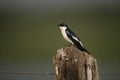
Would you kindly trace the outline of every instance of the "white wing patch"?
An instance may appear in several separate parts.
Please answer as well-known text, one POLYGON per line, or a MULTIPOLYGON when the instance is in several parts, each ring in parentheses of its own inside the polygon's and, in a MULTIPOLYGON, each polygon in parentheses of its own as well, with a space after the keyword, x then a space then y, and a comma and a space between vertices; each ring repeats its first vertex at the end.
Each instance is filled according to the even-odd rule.
POLYGON ((82 42, 76 37, 74 36, 72 36, 74 40, 75 39, 77 41, 83 46, 82 42))
POLYGON ((73 36, 72 35, 73 39, 74 39, 79 42, 80 42, 78 38, 73 36))

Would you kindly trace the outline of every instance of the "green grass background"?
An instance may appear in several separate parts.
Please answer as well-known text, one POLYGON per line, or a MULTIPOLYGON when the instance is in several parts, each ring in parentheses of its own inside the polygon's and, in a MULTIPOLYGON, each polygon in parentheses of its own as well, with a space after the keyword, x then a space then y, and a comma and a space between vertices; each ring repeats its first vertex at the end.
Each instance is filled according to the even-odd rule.
POLYGON ((73 6, 66 6, 63 8, 58 8, 54 6, 54 7, 49 6, 49 7, 41 9, 42 8, 34 9, 29 8, 25 9, 22 9, 10 7, 5 7, 1 9, 0 14, 0 37, 1 35, 0 43, 0 71, 17 72, 54 72, 54 68, 52 64, 52 58, 56 53, 57 49, 69 44, 63 38, 57 26, 59 23, 63 22, 67 23, 70 27, 77 35, 81 40, 85 46, 90 52, 97 60, 98 62, 99 72, 105 74, 105 73, 112 74, 120 74, 120 48, 119 50, 120 42, 120 11, 119 7, 109 6, 94 6, 90 8, 89 7, 85 8, 80 6, 81 5, 73 6))

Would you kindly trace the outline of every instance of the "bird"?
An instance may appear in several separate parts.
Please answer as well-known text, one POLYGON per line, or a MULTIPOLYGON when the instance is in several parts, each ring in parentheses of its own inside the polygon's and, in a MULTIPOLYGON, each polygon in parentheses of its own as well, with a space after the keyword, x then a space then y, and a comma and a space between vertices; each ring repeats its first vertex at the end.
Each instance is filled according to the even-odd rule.
POLYGON ((80 40, 76 35, 68 26, 66 23, 60 23, 58 26, 65 40, 73 45, 75 45, 80 51, 84 51, 88 53, 89 55, 90 53, 89 52, 84 46, 80 40))

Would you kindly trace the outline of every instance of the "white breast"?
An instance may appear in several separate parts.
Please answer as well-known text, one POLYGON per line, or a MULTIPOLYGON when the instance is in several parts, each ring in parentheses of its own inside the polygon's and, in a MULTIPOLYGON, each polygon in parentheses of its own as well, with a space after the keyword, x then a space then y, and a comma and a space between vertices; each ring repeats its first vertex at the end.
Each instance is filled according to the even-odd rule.
POLYGON ((73 44, 74 44, 68 37, 66 34, 65 29, 66 31, 66 27, 60 27, 61 32, 65 40, 73 44))

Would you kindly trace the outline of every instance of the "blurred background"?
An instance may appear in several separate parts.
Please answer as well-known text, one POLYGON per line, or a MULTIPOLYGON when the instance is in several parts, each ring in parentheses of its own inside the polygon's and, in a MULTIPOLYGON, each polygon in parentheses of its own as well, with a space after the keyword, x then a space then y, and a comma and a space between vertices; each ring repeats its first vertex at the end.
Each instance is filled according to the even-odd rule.
POLYGON ((0 80, 54 80, 54 76, 55 75, 46 77, 47 76, 33 75, 11 74, 2 74, 2 72, 11 72, 22 73, 26 72, 45 73, 54 73, 54 68, 52 62, 52 58, 56 53, 57 49, 69 44, 63 38, 57 26, 59 23, 64 22, 78 35, 82 42, 92 55, 97 59, 99 70, 101 80, 120 80, 120 48, 119 50, 120 42, 120 1, 118 0, 1 0, 0 3, 0 73, 0 80))

